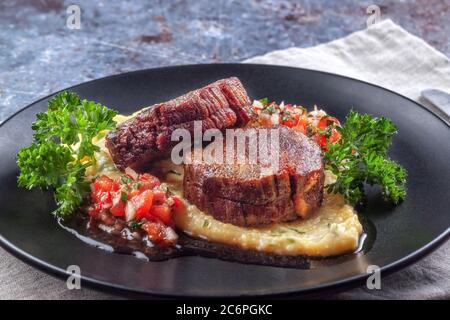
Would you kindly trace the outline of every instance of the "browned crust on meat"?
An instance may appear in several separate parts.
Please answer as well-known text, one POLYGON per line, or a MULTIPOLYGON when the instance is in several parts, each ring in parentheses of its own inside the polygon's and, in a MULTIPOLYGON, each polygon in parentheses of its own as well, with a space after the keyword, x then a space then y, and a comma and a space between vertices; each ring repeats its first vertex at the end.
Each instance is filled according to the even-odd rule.
POLYGON ((106 145, 117 168, 123 171, 127 166, 137 169, 150 161, 169 156, 171 149, 179 142, 171 141, 171 133, 178 128, 186 128, 192 135, 194 128, 194 121, 202 120, 202 132, 213 128, 221 130, 232 127, 245 125, 250 119, 247 112, 250 102, 246 92, 239 79, 234 77, 220 80, 167 102, 157 104, 140 112, 134 117, 124 122, 106 136, 106 145))
MULTIPOLYGON (((279 222, 289 221, 300 217, 305 218, 314 212, 320 207, 323 197, 324 173, 320 148, 311 140, 302 134, 282 126, 277 127, 280 131, 280 165, 278 171, 268 175, 261 174, 261 167, 257 164, 208 164, 187 159, 189 163, 185 164, 184 187, 184 196, 199 208, 220 221, 241 226, 249 226, 279 222)), ((258 128, 249 128, 245 130, 255 130, 258 128)))

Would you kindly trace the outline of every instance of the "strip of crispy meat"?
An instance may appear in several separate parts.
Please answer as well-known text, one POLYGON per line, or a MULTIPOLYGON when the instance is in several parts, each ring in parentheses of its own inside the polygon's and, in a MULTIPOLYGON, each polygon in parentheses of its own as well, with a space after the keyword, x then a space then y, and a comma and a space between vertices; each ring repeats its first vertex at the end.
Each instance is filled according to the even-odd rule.
POLYGON ((242 84, 238 78, 233 77, 219 80, 202 88, 190 92, 184 95, 169 101, 157 104, 142 111, 134 117, 121 124, 106 136, 106 145, 118 169, 123 170, 127 167, 137 169, 155 159, 159 159, 168 156, 176 142, 171 140, 171 133, 178 128, 185 128, 193 135, 194 121, 202 120, 202 131, 215 128, 221 130, 232 127, 238 127, 246 125, 250 119, 248 111, 250 100, 242 84))

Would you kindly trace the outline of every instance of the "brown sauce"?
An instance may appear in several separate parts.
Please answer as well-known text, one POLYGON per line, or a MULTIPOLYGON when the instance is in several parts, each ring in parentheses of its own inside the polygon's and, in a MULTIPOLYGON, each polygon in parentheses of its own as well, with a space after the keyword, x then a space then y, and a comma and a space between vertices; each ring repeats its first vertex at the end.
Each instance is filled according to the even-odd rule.
MULTIPOLYGON (((122 235, 110 231, 111 227, 98 224, 93 225, 89 218, 80 212, 64 220, 59 220, 59 224, 65 229, 86 243, 116 254, 128 254, 149 261, 161 261, 184 256, 198 256, 242 263, 291 268, 306 269, 313 269, 345 262, 369 251, 376 237, 376 230, 370 221, 361 218, 364 231, 360 238, 359 245, 355 252, 333 257, 286 256, 243 249, 228 245, 210 242, 206 240, 191 237, 182 232, 178 232, 179 238, 176 246, 171 247, 154 245, 144 236, 140 239, 127 238, 122 235)), ((124 229, 125 233, 133 231, 124 229)))

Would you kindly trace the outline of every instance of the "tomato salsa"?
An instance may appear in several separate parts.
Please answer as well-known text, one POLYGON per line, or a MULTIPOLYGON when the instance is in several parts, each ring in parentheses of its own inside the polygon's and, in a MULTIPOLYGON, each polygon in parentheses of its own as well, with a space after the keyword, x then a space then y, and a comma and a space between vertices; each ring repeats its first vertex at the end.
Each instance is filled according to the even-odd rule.
POLYGON ((146 235, 151 242, 163 245, 174 245, 179 237, 175 234, 174 214, 183 214, 186 209, 185 203, 178 197, 170 193, 166 186, 160 182, 158 178, 148 173, 138 174, 127 167, 126 173, 119 178, 113 179, 105 175, 98 176, 91 184, 90 204, 87 208, 87 212, 91 219, 97 222, 110 226, 119 226, 125 237, 129 236, 131 230, 137 238, 142 237, 142 231, 146 235))
POLYGON ((255 100, 252 106, 252 112, 257 116, 255 117, 257 125, 283 125, 300 132, 314 139, 324 152, 328 143, 335 143, 339 141, 341 136, 338 130, 340 123, 338 119, 327 115, 325 111, 316 108, 309 112, 304 107, 299 105, 270 102, 265 98, 260 100, 255 100))

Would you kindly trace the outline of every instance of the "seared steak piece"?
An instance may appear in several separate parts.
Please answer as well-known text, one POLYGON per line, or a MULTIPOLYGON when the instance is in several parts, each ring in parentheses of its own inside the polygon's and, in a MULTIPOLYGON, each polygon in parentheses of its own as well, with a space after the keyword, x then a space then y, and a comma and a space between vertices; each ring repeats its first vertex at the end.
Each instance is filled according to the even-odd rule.
MULTIPOLYGON (((199 208, 220 221, 241 226, 250 226, 294 220, 300 217, 305 218, 319 208, 323 198, 324 172, 321 151, 318 145, 303 134, 292 130, 284 126, 274 126, 267 129, 278 129, 279 139, 278 169, 274 171, 268 171, 266 167, 267 159, 260 158, 262 154, 258 153, 256 162, 248 163, 237 162, 221 164, 196 160, 192 153, 187 155, 184 176, 184 196, 199 208)), ((247 128, 242 131, 247 134, 261 128, 247 128)), ((226 159, 226 142, 224 142, 223 152, 226 159)), ((247 153, 250 139, 245 139, 247 153)))
POLYGON ((122 170, 127 167, 138 168, 151 160, 168 156, 176 142, 171 141, 171 133, 178 128, 186 128, 193 134, 194 121, 201 120, 203 132, 208 129, 224 129, 236 126, 244 126, 250 119, 247 112, 250 102, 246 92, 238 78, 223 79, 164 103, 160 103, 142 111, 134 117, 121 124, 106 136, 106 145, 118 169, 122 170))

